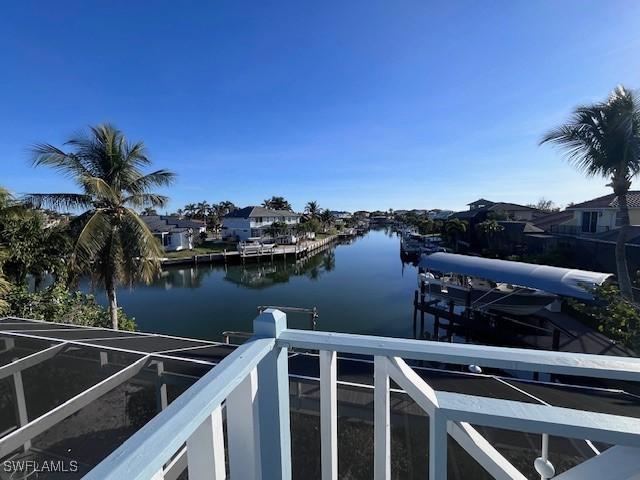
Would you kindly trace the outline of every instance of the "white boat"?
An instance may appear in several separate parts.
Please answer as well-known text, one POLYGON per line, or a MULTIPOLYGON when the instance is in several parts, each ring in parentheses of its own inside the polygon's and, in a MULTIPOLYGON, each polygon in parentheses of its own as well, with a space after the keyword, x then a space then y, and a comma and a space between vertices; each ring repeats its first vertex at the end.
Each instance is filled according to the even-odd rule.
POLYGON ((419 273, 419 282, 424 285, 427 294, 432 297, 438 297, 445 301, 451 301, 455 304, 483 311, 488 310, 494 310, 515 315, 530 315, 540 310, 556 300, 558 296, 536 289, 504 283, 492 282, 484 279, 462 275, 444 275, 438 278, 430 273, 419 273))
POLYGON ((441 244, 442 240, 440 236, 436 234, 428 235, 423 235, 413 232, 406 232, 401 235, 401 253, 402 253, 408 256, 414 256, 419 257, 420 255, 434 253, 442 250, 441 244))

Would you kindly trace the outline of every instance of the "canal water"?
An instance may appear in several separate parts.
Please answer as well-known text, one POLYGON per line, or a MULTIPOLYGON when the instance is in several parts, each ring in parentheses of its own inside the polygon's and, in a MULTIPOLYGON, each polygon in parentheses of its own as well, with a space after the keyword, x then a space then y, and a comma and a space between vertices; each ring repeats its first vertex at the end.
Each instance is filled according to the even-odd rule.
MULTIPOLYGON (((214 340, 220 340, 224 331, 252 331, 252 322, 258 306, 265 305, 317 308, 319 313, 317 326, 318 330, 412 338, 412 307, 413 293, 417 284, 415 267, 402 263, 400 256, 399 239, 396 234, 385 230, 372 230, 364 236, 347 243, 338 243, 315 255, 296 261, 292 258, 280 259, 270 262, 225 265, 174 266, 165 268, 161 277, 151 285, 136 285, 131 289, 121 288, 118 295, 119 303, 129 315, 135 317, 139 330, 214 340)), ((309 328, 309 316, 289 314, 289 325, 296 328, 309 328)), ((96 292, 99 301, 104 302, 103 292, 96 292)))

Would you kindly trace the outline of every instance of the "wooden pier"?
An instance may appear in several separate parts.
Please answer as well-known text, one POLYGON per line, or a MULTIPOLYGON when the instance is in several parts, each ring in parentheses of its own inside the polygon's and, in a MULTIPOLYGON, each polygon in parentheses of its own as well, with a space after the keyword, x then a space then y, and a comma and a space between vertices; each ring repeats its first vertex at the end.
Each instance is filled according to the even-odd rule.
POLYGON ((337 241, 342 236, 338 235, 331 235, 325 238, 317 240, 304 242, 302 245, 282 245, 271 247, 264 245, 258 245, 253 248, 242 251, 234 250, 214 253, 194 255, 190 257, 178 258, 166 258, 162 260, 162 265, 194 265, 210 263, 226 263, 230 261, 239 261, 243 263, 249 260, 258 260, 267 259, 272 260, 276 257, 281 257, 285 259, 289 256, 295 259, 309 255, 337 241))

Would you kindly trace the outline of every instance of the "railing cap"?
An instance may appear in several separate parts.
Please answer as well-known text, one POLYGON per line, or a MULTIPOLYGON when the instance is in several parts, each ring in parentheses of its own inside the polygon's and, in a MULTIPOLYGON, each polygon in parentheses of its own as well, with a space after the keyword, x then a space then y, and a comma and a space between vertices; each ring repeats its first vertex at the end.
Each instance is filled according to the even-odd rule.
POLYGON ((283 331, 287 328, 286 314, 278 309, 267 308, 255 318, 253 323, 254 329, 254 334, 258 336, 267 337, 278 338, 283 331))

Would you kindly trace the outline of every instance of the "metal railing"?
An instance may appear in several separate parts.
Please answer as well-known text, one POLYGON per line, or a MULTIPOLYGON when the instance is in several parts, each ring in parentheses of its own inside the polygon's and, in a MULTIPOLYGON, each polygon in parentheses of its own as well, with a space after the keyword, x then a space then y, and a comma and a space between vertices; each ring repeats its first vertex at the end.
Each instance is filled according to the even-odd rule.
POLYGON ((640 359, 459 344, 287 329, 285 313, 267 308, 254 320, 254 337, 233 352, 89 473, 87 479, 172 480, 186 466, 191 480, 226 479, 225 451, 228 455, 228 468, 231 479, 291 479, 291 440, 289 418, 289 382, 287 353, 292 347, 319 350, 320 381, 321 468, 323 480, 336 480, 338 476, 337 405, 337 352, 374 356, 374 479, 381 480, 391 479, 390 416, 390 381, 397 383, 429 417, 429 479, 447 479, 447 440, 449 435, 494 478, 522 480, 526 477, 471 425, 475 425, 540 434, 541 456, 531 461, 542 478, 551 478, 555 473, 548 457, 548 435, 590 440, 615 445, 602 454, 564 472, 558 478, 591 478, 587 472, 603 472, 623 466, 626 472, 640 473, 640 419, 631 417, 434 390, 404 361, 409 359, 586 377, 640 381, 640 359), (226 443, 223 431, 223 405, 226 411, 226 443))

